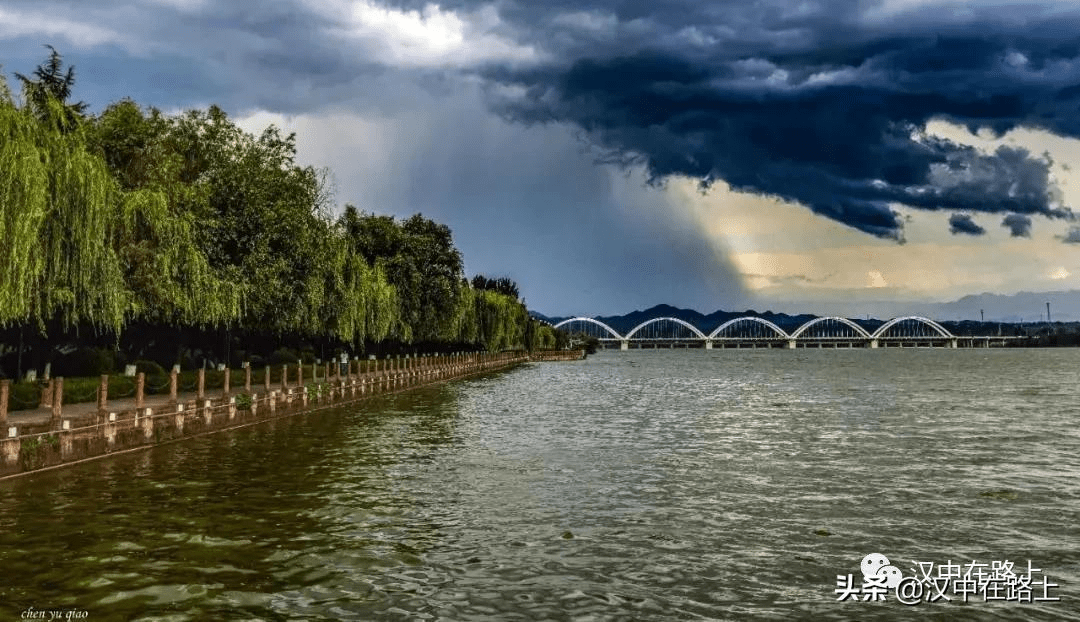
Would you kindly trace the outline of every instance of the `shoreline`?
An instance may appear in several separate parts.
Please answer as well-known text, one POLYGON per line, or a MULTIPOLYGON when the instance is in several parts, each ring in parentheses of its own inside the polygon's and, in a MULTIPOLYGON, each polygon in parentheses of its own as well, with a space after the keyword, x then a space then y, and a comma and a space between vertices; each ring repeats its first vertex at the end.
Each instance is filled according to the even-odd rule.
POLYGON ((69 416, 53 416, 47 420, 4 426, 6 433, 0 443, 0 481, 233 429, 237 429, 263 422, 355 403, 376 396, 388 395, 487 373, 506 370, 530 362, 582 360, 584 351, 564 351, 474 353, 393 360, 389 369, 359 373, 338 374, 307 386, 289 386, 285 381, 280 388, 250 393, 250 406, 245 398, 239 405, 236 397, 249 394, 223 392, 215 397, 191 397, 147 406, 107 409, 69 416))

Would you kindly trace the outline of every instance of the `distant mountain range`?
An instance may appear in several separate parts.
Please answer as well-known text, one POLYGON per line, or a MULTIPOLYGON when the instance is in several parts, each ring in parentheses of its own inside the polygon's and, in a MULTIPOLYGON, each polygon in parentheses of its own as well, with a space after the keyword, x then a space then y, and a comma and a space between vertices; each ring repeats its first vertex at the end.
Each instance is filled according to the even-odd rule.
POLYGON ((853 303, 844 301, 830 302, 793 302, 779 306, 783 311, 812 312, 819 315, 840 315, 848 317, 874 317, 883 319, 909 315, 920 315, 944 322, 973 321, 1016 323, 1046 322, 1046 302, 1050 303, 1051 320, 1069 322, 1080 321, 1080 290, 1044 292, 1021 292, 1009 295, 986 293, 965 296, 957 300, 948 302, 874 301, 853 303))
MULTIPOLYGON (((611 316, 600 316, 593 318, 608 325, 621 334, 625 334, 644 321, 658 317, 672 317, 683 320, 704 331, 710 330, 731 319, 749 315, 757 316, 771 321, 787 331, 796 328, 816 316, 808 314, 794 315, 780 313, 748 311, 732 312, 719 310, 706 315, 694 310, 682 309, 664 303, 645 310, 634 311, 625 315, 611 316)), ((560 317, 548 317, 532 311, 533 316, 553 324, 574 316, 560 317)))
MULTIPOLYGON (((848 316, 867 328, 874 328, 890 318, 907 315, 919 315, 938 320, 946 324, 965 323, 1029 323, 1046 321, 1046 302, 1050 303, 1051 319, 1055 322, 1080 322, 1080 290, 1053 292, 1024 292, 1008 295, 986 293, 966 296, 956 301, 943 303, 883 302, 861 303, 857 306, 873 318, 848 316)), ((733 318, 749 315, 767 319, 789 331, 820 315, 845 315, 844 311, 852 306, 844 303, 816 303, 804 303, 818 313, 796 313, 719 310, 708 314, 663 304, 644 310, 637 310, 623 315, 599 316, 595 318, 623 334, 644 321, 657 317, 674 317, 685 321, 706 332, 733 318)), ((554 324, 573 316, 548 316, 532 311, 533 316, 554 324)))
POLYGON ((977 320, 980 316, 980 309, 984 312, 987 321, 1018 322, 1033 322, 1046 321, 1046 302, 1050 303, 1050 319, 1054 321, 1080 321, 1080 290, 1049 292, 1024 292, 1008 295, 986 293, 966 296, 953 302, 918 305, 909 305, 914 308, 926 310, 924 315, 931 315, 948 321, 957 318, 977 320))

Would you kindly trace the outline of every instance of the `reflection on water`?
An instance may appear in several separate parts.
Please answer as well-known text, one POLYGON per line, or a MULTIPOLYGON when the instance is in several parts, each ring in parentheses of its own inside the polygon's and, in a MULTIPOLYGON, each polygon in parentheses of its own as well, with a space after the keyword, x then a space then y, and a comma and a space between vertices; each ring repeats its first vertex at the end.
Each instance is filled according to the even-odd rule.
POLYGON ((1 612, 13 620, 28 608, 86 610, 88 619, 312 619, 865 619, 927 616, 943 619, 1078 619, 1080 568, 1080 441, 1080 350, 737 351, 604 352, 583 362, 530 365, 507 373, 376 399, 356 408, 300 416, 0 483, 1 612), (1041 604, 921 604, 835 602, 836 575, 860 574, 859 561, 869 552, 884 553, 905 572, 913 561, 1031 560, 1059 585, 1060 602, 1041 604))

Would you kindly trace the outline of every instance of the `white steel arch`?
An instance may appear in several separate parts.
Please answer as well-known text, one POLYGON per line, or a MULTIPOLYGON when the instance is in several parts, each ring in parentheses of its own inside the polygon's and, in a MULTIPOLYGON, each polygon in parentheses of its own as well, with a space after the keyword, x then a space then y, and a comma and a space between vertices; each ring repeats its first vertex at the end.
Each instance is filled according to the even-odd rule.
POLYGON ((707 340, 707 336, 694 326, 683 320, 671 317, 660 317, 648 320, 635 327, 626 335, 625 339, 631 339, 635 333, 650 324, 666 320, 672 321, 681 325, 689 329, 702 340, 707 340))
POLYGON ((713 339, 721 332, 728 327, 742 321, 753 321, 765 325, 778 333, 778 338, 789 338, 790 336, 781 328, 772 322, 762 318, 751 316, 742 316, 728 321, 716 328, 713 332, 708 335, 708 339, 713 339))
POLYGON ((558 329, 565 325, 575 321, 583 321, 595 324, 603 328, 615 338, 620 340, 624 338, 609 326, 595 319, 586 317, 576 317, 574 318, 566 319, 554 325, 553 328, 558 329))
POLYGON ((875 339, 881 338, 888 329, 901 322, 908 320, 913 320, 919 322, 932 328, 944 338, 951 339, 955 337, 946 329, 938 323, 928 318, 920 316, 906 316, 904 317, 894 318, 888 321, 880 327, 875 332, 872 337, 875 339))
POLYGON ((807 330, 814 325, 831 320, 838 321, 852 328, 858 334, 867 339, 873 338, 867 331, 857 324, 846 318, 832 316, 827 317, 821 317, 813 319, 807 322, 794 331, 789 337, 797 339, 807 330))

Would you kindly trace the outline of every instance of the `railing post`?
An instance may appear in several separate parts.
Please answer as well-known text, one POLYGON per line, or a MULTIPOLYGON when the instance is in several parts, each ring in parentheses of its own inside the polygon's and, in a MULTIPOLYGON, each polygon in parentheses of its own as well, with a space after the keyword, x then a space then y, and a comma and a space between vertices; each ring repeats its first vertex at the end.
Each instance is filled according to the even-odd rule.
POLYGON ((250 394, 251 392, 251 369, 250 362, 245 362, 244 369, 245 367, 245 393, 250 394))
POLYGON ((287 363, 282 365, 281 386, 282 390, 285 391, 288 389, 288 367, 287 363))
POLYGON ((269 394, 271 385, 271 368, 268 364, 265 368, 264 379, 264 388, 266 393, 269 394))
POLYGON ((199 406, 200 408, 205 397, 205 368, 201 368, 197 370, 197 398, 199 401, 199 406))
POLYGON ((178 377, 179 373, 177 368, 174 366, 170 373, 170 393, 169 404, 175 404, 178 402, 178 377))
POLYGON ((7 419, 10 384, 10 379, 0 380, 0 431, 5 439, 7 436, 7 419))
POLYGON ((298 387, 303 388, 304 385, 303 380, 303 364, 298 364, 298 370, 297 368, 298 378, 298 387))
POLYGON ((54 381, 50 378, 42 388, 40 399, 39 407, 47 407, 51 405, 54 389, 54 381))
POLYGON ((106 373, 100 376, 100 384, 98 390, 98 407, 99 415, 104 413, 107 409, 109 377, 106 373))
POLYGON ((135 401, 135 407, 139 409, 143 408, 144 400, 145 377, 145 373, 141 372, 136 374, 135 401))
POLYGON ((230 392, 230 368, 226 365, 224 370, 223 389, 223 395, 228 396, 230 392))
POLYGON ((54 393, 52 402, 51 425, 52 429, 59 429, 60 426, 63 397, 63 377, 58 377, 49 383, 54 387, 54 393))

